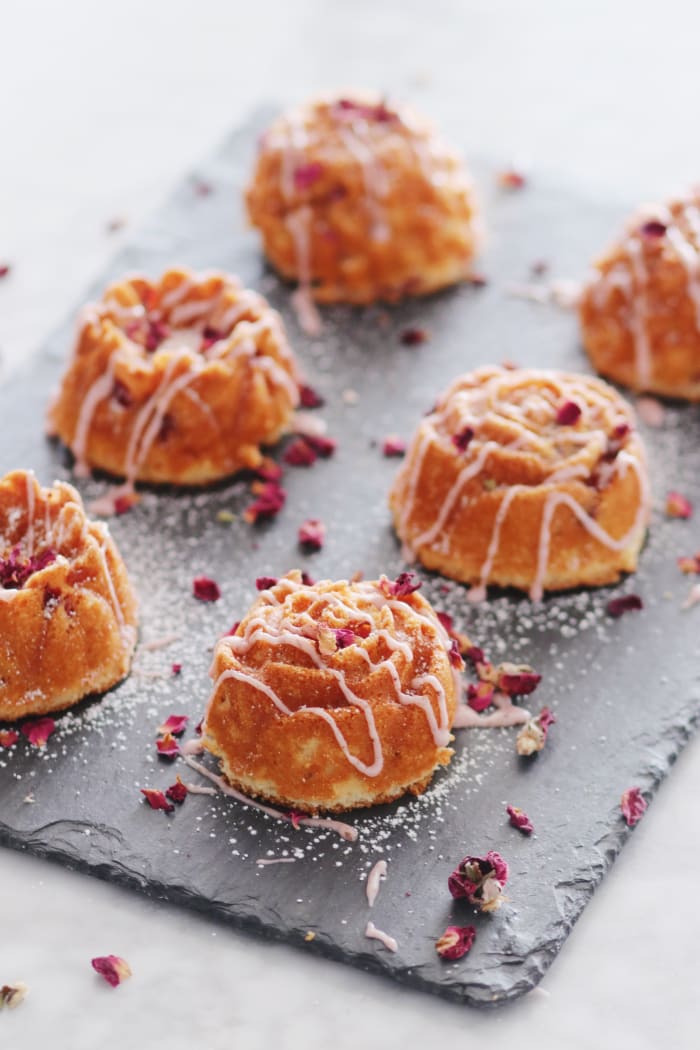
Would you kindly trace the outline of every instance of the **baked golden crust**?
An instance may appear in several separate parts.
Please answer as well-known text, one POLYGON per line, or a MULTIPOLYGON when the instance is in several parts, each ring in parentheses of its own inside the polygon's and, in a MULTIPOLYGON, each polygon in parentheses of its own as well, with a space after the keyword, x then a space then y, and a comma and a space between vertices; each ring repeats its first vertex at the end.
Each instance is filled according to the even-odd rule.
POLYGON ((629 221, 626 232, 595 264, 593 273, 583 289, 579 310, 583 342, 594 366, 598 372, 632 389, 696 401, 700 400, 700 189, 665 205, 647 206, 629 221))
POLYGON ((429 603, 416 593, 393 597, 390 581, 303 584, 300 572, 292 572, 262 593, 232 635, 218 642, 211 673, 215 686, 207 708, 202 737, 205 748, 217 756, 229 782, 247 793, 307 812, 339 811, 391 801, 407 792, 419 793, 427 786, 437 766, 447 764, 452 756, 450 731, 460 691, 452 662, 462 663, 429 603))
POLYGON ((90 694, 107 690, 128 674, 136 639, 136 601, 119 553, 105 525, 87 519, 80 496, 70 485, 57 481, 51 489, 41 488, 31 473, 15 471, 0 481, 0 720, 10 720, 62 710, 90 694))
POLYGON ((78 471, 93 467, 133 480, 202 485, 261 463, 260 445, 274 443, 288 426, 298 399, 297 371, 280 319, 259 294, 243 289, 235 278, 220 273, 196 275, 184 270, 169 270, 155 283, 140 277, 127 278, 107 289, 100 303, 86 308, 81 316, 75 350, 49 413, 49 429, 74 451, 78 471))
POLYGON ((472 185, 459 159, 436 136, 431 127, 406 109, 389 108, 379 97, 355 95, 314 100, 294 112, 279 117, 262 138, 255 170, 245 196, 250 220, 261 231, 265 254, 283 276, 308 288, 318 302, 367 303, 429 293, 468 277, 480 234, 472 185))
POLYGON ((417 557, 426 567, 474 586, 473 599, 483 598, 487 584, 517 587, 540 599, 543 591, 609 583, 635 569, 649 514, 649 492, 645 456, 631 407, 610 386, 595 378, 551 371, 485 367, 457 379, 420 424, 389 495, 395 526, 409 557, 417 557))

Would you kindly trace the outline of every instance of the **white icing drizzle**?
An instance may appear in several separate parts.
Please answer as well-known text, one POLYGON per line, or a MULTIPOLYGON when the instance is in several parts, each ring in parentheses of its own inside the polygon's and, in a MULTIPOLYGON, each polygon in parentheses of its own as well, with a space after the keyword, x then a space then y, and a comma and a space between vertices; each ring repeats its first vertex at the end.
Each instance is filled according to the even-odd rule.
MULTIPOLYGON (((403 480, 402 508, 398 528, 409 556, 441 539, 451 514, 459 504, 466 484, 485 470, 490 453, 535 454, 544 459, 546 474, 541 486, 590 477, 592 461, 597 465, 616 426, 623 424, 632 429, 635 423, 632 413, 584 380, 551 371, 486 368, 455 381, 432 414, 423 420, 403 480), (446 494, 432 525, 414 537, 409 536, 409 524, 416 507, 418 487, 427 450, 433 442, 445 445, 451 438, 440 433, 448 417, 456 433, 469 425, 475 433, 464 455, 468 460, 446 494), (559 405, 572 400, 582 410, 577 426, 553 425, 559 405), (481 440, 479 430, 494 420, 513 435, 509 441, 481 440), (510 395, 532 384, 544 383, 542 390, 536 385, 518 401, 510 395), (563 463, 556 441, 571 449, 563 463)), ((568 492, 550 491, 544 503, 539 534, 537 570, 529 595, 534 601, 541 598, 548 565, 553 515, 558 507, 566 506, 590 535, 610 550, 623 551, 634 542, 648 519, 651 498, 644 464, 623 449, 601 474, 601 483, 609 484, 615 474, 633 470, 637 479, 640 499, 634 521, 623 537, 615 538, 602 528, 568 492)), ((499 549, 502 529, 514 502, 528 487, 514 484, 506 489, 497 511, 478 582, 467 594, 471 601, 484 600, 488 581, 499 549)))
POLYGON ((387 863, 385 859, 381 859, 374 864, 367 877, 366 886, 366 894, 369 907, 373 907, 379 892, 381 884, 381 880, 387 876, 387 863))
MULTIPOLYGON (((315 640, 316 622, 309 613, 294 613, 298 623, 293 625, 284 615, 283 600, 289 594, 305 586, 286 576, 275 587, 284 586, 282 600, 270 589, 261 593, 260 600, 264 605, 277 608, 275 614, 266 616, 261 613, 248 619, 244 636, 232 635, 221 639, 217 645, 227 647, 236 655, 245 655, 258 641, 272 646, 289 645, 303 652, 317 668, 334 678, 347 702, 360 708, 365 718, 372 749, 372 760, 368 763, 352 753, 346 739, 331 712, 321 707, 303 707, 298 710, 317 716, 328 724, 338 745, 348 762, 361 773, 369 777, 377 777, 384 767, 382 744, 377 729, 372 705, 353 690, 348 683, 344 671, 329 666, 319 652, 315 640)), ((420 706, 437 747, 446 747, 450 739, 449 716, 444 688, 436 676, 428 674, 416 676, 408 687, 420 691, 408 693, 402 689, 400 675, 392 657, 373 663, 368 651, 358 648, 371 671, 386 670, 392 681, 397 700, 402 704, 420 706), (437 700, 437 717, 429 694, 430 689, 437 700)), ((400 652, 408 662, 413 659, 410 647, 384 628, 375 629, 372 617, 357 604, 341 600, 338 595, 323 591, 321 596, 330 606, 340 610, 346 622, 368 622, 393 652, 400 652)), ((208 705, 209 711, 220 687, 226 680, 234 680, 250 686, 265 695, 280 712, 288 716, 293 714, 276 691, 253 674, 229 667, 217 676, 208 705)), ((355 590, 379 608, 388 608, 392 613, 409 609, 405 603, 389 600, 375 583, 356 583, 355 590)), ((438 620, 410 609, 410 615, 430 632, 449 657, 451 641, 438 620)))
POLYGON ((297 858, 291 857, 274 857, 272 858, 260 858, 256 859, 256 865, 262 867, 272 865, 288 863, 295 863, 297 858))
MULTIPOLYGON (((256 801, 234 788, 222 777, 214 773, 182 751, 181 756, 187 765, 216 785, 220 792, 236 799, 243 804, 259 810, 280 821, 293 822, 290 814, 256 801)), ((343 822, 328 818, 300 816, 296 818, 298 824, 313 827, 325 828, 336 832, 346 841, 353 842, 358 838, 358 829, 343 822)))
POLYGON ((514 704, 509 696, 499 693, 494 693, 493 704, 497 709, 488 713, 476 712, 465 703, 458 706, 453 724, 453 729, 471 728, 485 728, 508 727, 526 723, 531 717, 527 710, 514 704))
POLYGON ((365 931, 366 938, 377 940, 381 943, 389 950, 395 953, 398 951, 398 944, 395 939, 383 931, 377 928, 372 921, 368 921, 365 931))

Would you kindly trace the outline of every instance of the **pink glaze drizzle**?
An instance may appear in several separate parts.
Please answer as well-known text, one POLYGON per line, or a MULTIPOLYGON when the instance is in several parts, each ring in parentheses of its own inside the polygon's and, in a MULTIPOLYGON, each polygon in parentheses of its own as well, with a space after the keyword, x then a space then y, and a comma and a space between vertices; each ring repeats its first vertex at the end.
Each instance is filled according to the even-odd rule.
POLYGON ((387 876, 387 863, 385 859, 381 859, 374 864, 367 877, 366 888, 366 894, 369 907, 373 907, 379 892, 381 884, 381 880, 387 876))
POLYGON ((368 921, 365 931, 366 938, 377 940, 381 943, 389 950, 394 953, 398 951, 398 944, 395 939, 383 931, 377 928, 372 921, 368 921))

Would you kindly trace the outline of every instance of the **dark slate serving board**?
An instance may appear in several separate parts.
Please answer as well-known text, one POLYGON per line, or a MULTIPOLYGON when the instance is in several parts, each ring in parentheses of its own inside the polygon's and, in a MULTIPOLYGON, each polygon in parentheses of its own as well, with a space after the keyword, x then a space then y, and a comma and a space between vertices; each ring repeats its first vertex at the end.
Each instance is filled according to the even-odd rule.
MULTIPOLYGON (((529 264, 543 257, 557 275, 579 275, 626 211, 536 180, 520 194, 497 192, 492 167, 476 165, 490 231, 482 268, 491 281, 486 288, 465 287, 393 309, 328 310, 326 336, 315 344, 300 333, 289 308, 288 291, 263 267, 254 233, 245 230, 239 201, 257 135, 270 113, 259 113, 196 173, 214 192, 200 197, 189 177, 90 291, 95 295, 108 279, 133 269, 155 273, 170 263, 230 269, 266 293, 282 311, 309 378, 328 399, 320 413, 340 443, 335 459, 287 472, 288 505, 275 523, 259 529, 216 521, 219 509, 240 512, 248 501, 247 484, 239 479, 204 493, 147 492, 136 510, 110 523, 141 597, 141 644, 130 679, 109 694, 65 714, 44 753, 23 742, 0 755, 0 841, 270 936, 453 999, 487 1006, 517 997, 536 985, 629 833, 618 812, 620 794, 635 783, 650 797, 696 726, 700 710, 700 610, 679 610, 688 585, 675 568, 675 555, 696 550, 693 523, 665 521, 658 508, 638 576, 613 589, 550 597, 537 609, 518 596, 500 595, 477 609, 467 604, 463 587, 425 575, 424 592, 495 657, 531 661, 544 676, 532 709, 547 703, 559 717, 544 753, 528 763, 515 757, 513 730, 461 732, 455 759, 422 797, 347 818, 360 827, 359 841, 350 845, 328 831, 291 828, 225 798, 190 797, 171 817, 146 808, 137 789, 170 785, 177 771, 154 756, 155 729, 167 713, 189 713, 197 722, 207 695, 211 644, 254 599, 254 578, 301 565, 317 578, 398 573, 403 567, 385 503, 397 461, 384 460, 376 443, 393 431, 407 437, 436 394, 459 371, 494 360, 585 370, 571 315, 507 296, 508 282, 528 280, 529 264), (463 854, 496 849, 510 861, 509 904, 492 917, 477 916, 447 895, 446 876, 463 854), (432 944, 447 923, 473 923, 479 932, 472 952, 460 962, 446 965, 437 958, 432 944), (296 550, 296 528, 307 516, 321 516, 329 529, 324 551, 308 557, 296 550), (613 622, 603 611, 610 594, 632 589, 644 596, 645 610, 613 622), (387 859, 390 872, 372 912, 366 906, 363 877, 379 857, 387 859), (216 577, 224 593, 218 604, 202 605, 191 596, 191 580, 202 572, 216 577), (528 811, 538 832, 528 840, 505 823, 506 801, 528 811), (400 943, 395 956, 363 936, 369 916, 400 943), (399 345, 399 333, 410 323, 428 327, 432 340, 416 349, 399 345), (142 645, 173 634, 179 637, 166 649, 148 650, 142 645), (258 867, 256 859, 284 855, 295 862, 258 867), (183 664, 179 678, 170 673, 173 660, 183 664)), ((0 390, 0 471, 32 466, 43 483, 69 475, 62 452, 42 438, 43 409, 70 343, 72 320, 59 331, 27 372, 0 390)), ((700 503, 700 415, 697 407, 669 407, 665 426, 648 434, 657 506, 667 487, 677 487, 700 503)), ((105 490, 104 482, 79 483, 88 500, 105 490)))

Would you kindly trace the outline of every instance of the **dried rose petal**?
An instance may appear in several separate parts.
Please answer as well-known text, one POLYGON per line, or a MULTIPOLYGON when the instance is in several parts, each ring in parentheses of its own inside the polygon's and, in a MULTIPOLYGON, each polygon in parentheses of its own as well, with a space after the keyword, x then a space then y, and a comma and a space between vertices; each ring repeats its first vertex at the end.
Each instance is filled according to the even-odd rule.
POLYGON ((11 984, 6 984, 0 987, 0 1011, 5 1007, 9 1009, 14 1009, 18 1007, 26 997, 29 991, 28 986, 23 982, 18 981, 11 984))
POLYGON ((516 738, 516 750, 518 755, 528 757, 542 750, 545 745, 549 729, 556 719, 552 712, 547 707, 543 707, 539 714, 525 723, 516 738))
POLYGON ((581 408, 576 402, 569 400, 560 405, 557 411, 556 418, 556 423, 565 426, 572 426, 577 423, 581 416, 581 408))
POLYGON ((398 598, 405 597, 416 591, 422 586, 422 582, 414 572, 401 572, 395 581, 391 581, 385 576, 381 577, 379 583, 380 590, 387 597, 394 597, 398 598))
POLYGON ((641 597, 635 594, 626 594, 610 600, 607 604, 606 608, 607 614, 614 618, 618 618, 630 611, 637 611, 643 609, 643 603, 641 597))
POLYGON ((671 491, 667 496, 665 510, 667 516, 674 518, 688 519, 692 516, 693 510, 691 502, 683 495, 675 491, 671 491))
POLYGON ((183 803, 188 793, 188 789, 179 776, 177 776, 175 783, 167 788, 165 794, 167 798, 176 803, 179 804, 183 803))
POLYGON ((283 473, 282 467, 274 461, 268 457, 265 457, 262 462, 255 470, 255 474, 262 480, 268 482, 277 482, 282 477, 283 473))
POLYGON ((426 329, 419 327, 408 327, 401 332, 400 339, 401 344, 407 346, 414 346, 419 345, 429 340, 429 334, 426 329))
POLYGON ((13 746, 19 739, 19 732, 12 730, 0 730, 0 747, 9 748, 13 746))
POLYGON ((523 810, 508 804, 506 808, 509 819, 511 825, 526 834, 530 834, 535 830, 527 814, 523 810))
POLYGON ((180 752, 179 744, 172 733, 167 733, 156 741, 156 748, 159 756, 169 758, 174 758, 178 756, 180 752))
POLYGON ((448 878, 448 888, 455 899, 465 898, 476 907, 485 912, 496 910, 502 903, 502 889, 508 879, 508 865, 502 857, 494 851, 489 851, 484 858, 466 856, 448 878))
POLYGON ((307 433, 303 435, 303 439, 313 450, 316 454, 322 458, 328 458, 332 456, 337 447, 337 442, 333 438, 320 434, 315 434, 307 433))
MULTIPOLYGON (((157 728, 157 733, 162 734, 172 734, 176 736, 180 736, 184 733, 190 716, 184 715, 171 715, 157 728)), ((179 673, 181 665, 173 665, 173 669, 178 668, 174 673, 179 673)))
POLYGON ((261 520, 267 519, 276 516, 284 507, 286 500, 286 490, 275 481, 254 483, 252 489, 257 498, 254 502, 247 507, 243 516, 248 523, 254 524, 261 520))
POLYGON ((115 379, 111 394, 112 399, 118 404, 126 408, 130 407, 133 403, 133 399, 129 389, 120 379, 115 379))
POLYGON ((495 690, 493 685, 485 681, 481 681, 477 684, 469 683, 467 691, 467 703, 469 707, 478 712, 482 712, 492 704, 495 690))
POLYGON ((465 452, 474 436, 474 431, 472 427, 466 426, 458 433, 452 436, 451 441, 455 448, 460 452, 465 452))
POLYGON ((537 674, 529 665, 516 665, 508 663, 502 663, 495 669, 496 677, 496 687, 509 696, 520 695, 527 695, 533 692, 541 681, 541 675, 537 674))
POLYGON ((235 635, 237 631, 241 621, 235 621, 227 632, 225 633, 224 637, 235 635))
POLYGON ((21 727, 21 732, 33 746, 43 748, 46 744, 49 738, 56 729, 56 725, 53 719, 49 717, 45 717, 25 722, 21 727))
POLYGON ((382 446, 383 455, 388 458, 395 457, 401 457, 405 455, 406 449, 406 442, 396 435, 389 435, 384 440, 382 446))
POLYGON ((514 169, 509 169, 498 173, 497 178, 498 185, 502 188, 512 190, 516 190, 524 188, 527 182, 526 176, 522 173, 514 169))
POLYGON ((682 573, 687 574, 700 574, 700 552, 699 552, 693 556, 686 556, 678 558, 677 561, 678 566, 682 573))
POLYGON ((203 731, 204 718, 201 718, 195 727, 195 731, 196 735, 201 736, 203 731))
POLYGON ((301 581, 304 586, 312 587, 315 585, 315 581, 306 571, 302 571, 301 576, 301 581))
POLYGON ((194 597, 203 602, 213 602, 218 600, 221 596, 221 592, 217 583, 211 578, 204 576, 198 576, 193 581, 193 593, 194 597))
POLYGON ((449 925, 435 943, 436 951, 441 958, 452 961, 462 958, 471 948, 476 934, 476 929, 472 926, 461 927, 449 925))
POLYGON ((457 670, 464 670, 464 661, 461 654, 459 643, 456 638, 452 638, 449 654, 450 664, 457 670))
POLYGON ((640 787, 630 787, 622 795, 620 804, 622 813, 628 826, 632 827, 640 820, 647 808, 648 804, 642 795, 640 787))
POLYGON ((150 807, 155 810, 162 810, 168 813, 173 811, 174 807, 167 799, 162 790, 148 789, 140 789, 142 794, 144 795, 150 807))
POLYGON ((465 657, 471 661, 477 670, 482 666, 490 666, 486 660, 484 650, 477 646, 469 646, 464 652, 465 657))
POLYGON ((120 494, 114 498, 114 510, 116 515, 119 516, 128 512, 136 505, 140 502, 140 497, 136 492, 120 494))
POLYGON ((353 630, 346 628, 340 628, 334 630, 337 647, 339 649, 343 649, 355 643, 358 636, 353 630))
POLYGON ((179 675, 182 670, 182 664, 177 662, 176 662, 171 665, 171 671, 173 675, 179 675))
POLYGON ((300 403, 303 408, 311 409, 320 407, 324 404, 324 400, 317 392, 314 388, 307 384, 300 384, 299 389, 299 393, 300 403))
POLYGON ((0 279, 4 278, 11 272, 11 268, 9 264, 0 264, 0 279))
POLYGON ((652 239, 652 240, 664 237, 667 230, 667 226, 659 220, 650 220, 640 226, 639 231, 643 238, 652 239))
POLYGON ((319 519, 308 519, 300 525, 298 532, 298 543, 309 551, 317 551, 321 549, 324 543, 326 530, 323 522, 319 519))
POLYGON ((26 559, 22 559, 20 548, 14 547, 6 559, 0 559, 0 588, 7 589, 21 589, 31 576, 45 568, 56 560, 57 554, 52 548, 47 548, 38 554, 26 559))
POLYGON ((323 165, 318 162, 310 162, 295 168, 293 177, 295 188, 300 191, 304 191, 316 183, 322 175, 324 170, 323 165))
MULTIPOLYGON (((257 591, 263 591, 275 586, 278 582, 278 578, 267 576, 261 576, 256 579, 255 584, 257 591)), ((234 633, 232 630, 230 633, 234 633)))
POLYGON ((294 466, 311 466, 316 462, 317 454, 309 443, 302 437, 297 437, 286 447, 283 457, 284 461, 288 464, 294 466))
POLYGON ((108 982, 112 987, 116 987, 128 978, 132 976, 132 972, 128 964, 123 958, 113 955, 109 955, 104 957, 96 957, 91 960, 91 964, 94 970, 108 982))

